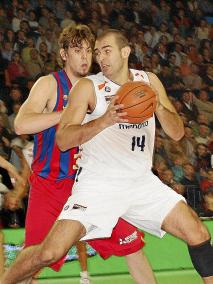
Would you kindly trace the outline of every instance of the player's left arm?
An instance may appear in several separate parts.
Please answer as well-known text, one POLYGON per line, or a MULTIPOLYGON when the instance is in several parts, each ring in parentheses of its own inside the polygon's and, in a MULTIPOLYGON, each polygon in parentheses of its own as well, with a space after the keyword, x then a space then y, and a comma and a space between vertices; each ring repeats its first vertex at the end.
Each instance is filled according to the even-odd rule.
POLYGON ((166 134, 176 141, 180 140, 183 137, 184 133, 184 128, 183 123, 180 117, 176 111, 174 107, 170 101, 166 93, 165 89, 163 85, 156 75, 152 73, 148 73, 148 76, 150 80, 151 85, 156 92, 157 94, 158 99, 158 103, 156 108, 156 112, 155 112, 162 127, 166 134))

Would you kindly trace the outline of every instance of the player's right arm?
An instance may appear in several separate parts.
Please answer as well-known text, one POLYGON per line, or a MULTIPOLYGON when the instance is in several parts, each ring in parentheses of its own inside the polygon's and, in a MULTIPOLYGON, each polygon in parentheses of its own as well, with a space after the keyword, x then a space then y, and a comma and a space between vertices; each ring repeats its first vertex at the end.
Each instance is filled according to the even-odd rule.
POLYGON ((56 101, 57 85, 56 81, 52 75, 42 76, 44 77, 39 78, 32 88, 30 92, 29 96, 20 109, 14 123, 15 130, 17 134, 32 134, 37 133, 55 125, 60 121, 61 112, 52 112, 56 101))
POLYGON ((122 115, 123 116, 127 114, 123 112, 121 113, 117 111, 121 108, 121 105, 115 105, 116 97, 112 99, 104 115, 96 119, 82 125, 82 123, 88 111, 92 112, 95 109, 96 99, 94 87, 92 81, 86 78, 83 78, 75 85, 71 92, 66 109, 63 111, 62 115, 56 135, 56 141, 59 147, 63 152, 69 149, 80 145, 90 140, 99 133, 106 128, 118 122, 127 122, 127 120, 122 119, 122 115))

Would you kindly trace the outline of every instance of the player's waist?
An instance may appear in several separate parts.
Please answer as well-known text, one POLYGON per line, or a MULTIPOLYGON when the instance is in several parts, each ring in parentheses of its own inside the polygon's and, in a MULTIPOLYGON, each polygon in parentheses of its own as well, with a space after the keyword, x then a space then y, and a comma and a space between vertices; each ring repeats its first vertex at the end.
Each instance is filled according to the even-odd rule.
POLYGON ((141 176, 141 174, 150 171, 152 166, 152 161, 146 161, 146 163, 139 162, 134 164, 128 163, 128 161, 125 162, 125 163, 120 160, 113 163, 112 162, 96 161, 90 161, 92 160, 85 162, 83 161, 79 162, 79 166, 83 169, 85 169, 98 175, 104 176, 107 177, 123 177, 127 178, 130 177, 132 178, 141 176))
POLYGON ((47 179, 53 182, 57 181, 66 180, 64 179, 70 180, 74 180, 76 175, 76 170, 71 172, 72 173, 64 173, 52 172, 50 173, 46 171, 40 171, 33 168, 33 170, 32 168, 34 174, 45 179, 47 179))

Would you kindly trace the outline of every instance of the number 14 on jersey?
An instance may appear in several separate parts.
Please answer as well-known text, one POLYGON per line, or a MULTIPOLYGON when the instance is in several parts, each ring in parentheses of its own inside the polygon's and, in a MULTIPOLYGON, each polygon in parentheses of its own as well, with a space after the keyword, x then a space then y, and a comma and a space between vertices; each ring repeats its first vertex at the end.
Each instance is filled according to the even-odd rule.
POLYGON ((132 145, 131 150, 134 151, 135 151, 136 147, 139 147, 140 149, 140 151, 144 151, 145 143, 145 135, 140 136, 142 137, 133 136, 132 139, 132 143, 131 147, 132 145))

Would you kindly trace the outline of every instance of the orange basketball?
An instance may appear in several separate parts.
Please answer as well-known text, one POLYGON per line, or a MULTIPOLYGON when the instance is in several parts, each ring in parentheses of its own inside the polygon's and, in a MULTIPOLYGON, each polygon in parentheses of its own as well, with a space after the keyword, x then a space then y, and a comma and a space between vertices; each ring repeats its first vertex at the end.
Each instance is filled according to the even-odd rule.
POLYGON ((156 108, 156 95, 155 93, 150 86, 140 81, 131 81, 133 82, 128 82, 121 86, 117 92, 116 95, 119 97, 117 98, 116 103, 125 105, 122 111, 127 112, 127 114, 124 118, 128 119, 130 124, 131 123, 141 123, 150 118, 153 114, 156 108))

